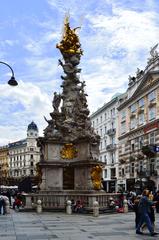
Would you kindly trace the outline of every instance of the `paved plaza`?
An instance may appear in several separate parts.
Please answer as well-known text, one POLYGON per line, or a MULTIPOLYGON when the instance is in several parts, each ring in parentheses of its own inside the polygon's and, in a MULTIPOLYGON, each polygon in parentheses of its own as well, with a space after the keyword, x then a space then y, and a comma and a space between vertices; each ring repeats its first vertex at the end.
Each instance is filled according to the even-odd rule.
MULTIPOLYGON (((11 209, 11 214, 5 215, 0 215, 0 240, 53 240, 57 239, 62 240, 85 240, 89 239, 100 240, 127 240, 131 239, 132 240, 139 239, 144 240, 155 239, 159 239, 159 237, 151 237, 147 234, 148 235, 136 235, 134 227, 134 213, 120 214, 102 214, 98 217, 94 217, 91 215, 85 215, 81 214, 77 215, 67 215, 64 213, 45 213, 39 214, 31 212, 15 212, 11 209)), ((159 231, 159 215, 156 214, 156 231, 159 231)))

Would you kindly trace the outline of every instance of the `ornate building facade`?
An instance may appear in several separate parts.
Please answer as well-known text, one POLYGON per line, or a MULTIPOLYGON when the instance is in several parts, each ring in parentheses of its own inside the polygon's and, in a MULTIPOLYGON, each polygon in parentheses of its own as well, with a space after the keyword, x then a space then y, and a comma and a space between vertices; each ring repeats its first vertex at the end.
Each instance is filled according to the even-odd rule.
POLYGON ((159 140, 159 58, 158 53, 155 46, 150 52, 151 56, 144 70, 137 69, 136 76, 132 77, 129 77, 129 85, 127 90, 125 94, 125 99, 123 100, 118 108, 119 120, 119 175, 118 184, 119 188, 126 190, 139 189, 147 187, 153 190, 155 188, 159 189, 159 156, 158 152, 159 140))
POLYGON ((13 179, 21 180, 23 178, 28 176, 33 178, 36 174, 36 163, 39 162, 40 156, 39 148, 37 146, 38 130, 37 125, 33 122, 32 122, 28 125, 27 132, 27 138, 22 140, 17 141, 12 143, 9 143, 8 147, 9 151, 9 177, 13 179))

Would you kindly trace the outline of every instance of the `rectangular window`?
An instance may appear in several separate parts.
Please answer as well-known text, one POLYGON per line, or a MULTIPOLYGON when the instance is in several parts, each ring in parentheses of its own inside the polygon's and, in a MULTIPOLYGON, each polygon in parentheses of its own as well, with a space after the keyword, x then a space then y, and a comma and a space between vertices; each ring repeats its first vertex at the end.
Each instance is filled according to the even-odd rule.
POLYGON ((131 151, 134 152, 135 148, 135 146, 133 142, 131 145, 131 151))
POLYGON ((116 169, 115 168, 111 168, 111 178, 117 177, 116 176, 116 169))
POLYGON ((104 178, 107 178, 107 169, 105 169, 104 172, 104 178))
POLYGON ((150 174, 153 174, 155 171, 155 161, 156 160, 152 159, 150 161, 150 174))
POLYGON ((131 117, 130 124, 130 129, 134 129, 136 125, 136 118, 134 116, 132 119, 131 117))
POLYGON ((144 113, 140 113, 138 116, 138 121, 139 125, 140 125, 144 124, 144 113))
POLYGON ((111 140, 112 144, 115 144, 115 137, 113 136, 111 140))
POLYGON ((130 173, 133 174, 134 174, 134 163, 131 163, 130 168, 130 173))
POLYGON ((149 143, 150 145, 154 145, 155 143, 155 132, 153 132, 148 135, 149 139, 149 143))
POLYGON ((125 133, 126 131, 126 122, 122 122, 124 123, 121 123, 121 134, 125 133))
POLYGON ((126 116, 126 111, 124 109, 121 113, 121 119, 122 121, 125 120, 126 116))
POLYGON ((134 113, 136 110, 136 103, 132 105, 131 105, 130 109, 131 113, 134 113))
POLYGON ((107 127, 105 125, 105 135, 107 132, 107 127))
POLYGON ((107 166, 107 158, 105 154, 104 156, 104 161, 107 166))
POLYGON ((138 103, 140 108, 143 107, 144 107, 144 98, 141 98, 138 103))
POLYGON ((156 96, 156 95, 155 91, 152 91, 152 92, 148 94, 148 100, 151 101, 155 100, 156 96))
POLYGON ((100 135, 102 138, 102 127, 100 130, 100 135))
POLYGON ((122 144, 121 147, 121 154, 124 154, 125 152, 125 144, 122 144))
POLYGON ((34 148, 30 148, 30 151, 34 151, 34 148))
POLYGON ((139 172, 142 172, 143 170, 143 161, 140 161, 139 164, 139 172))
POLYGON ((114 153, 111 153, 111 164, 114 164, 114 153))
POLYGON ((102 123, 102 115, 100 118, 100 122, 102 123))
POLYGON ((102 151, 102 140, 100 143, 100 148, 102 151))
POLYGON ((149 109, 148 115, 149 119, 150 120, 151 120, 155 119, 156 115, 156 107, 155 106, 150 108, 149 109))
POLYGON ((144 137, 142 136, 140 137, 139 138, 139 149, 143 149, 142 148, 144 144, 144 137))

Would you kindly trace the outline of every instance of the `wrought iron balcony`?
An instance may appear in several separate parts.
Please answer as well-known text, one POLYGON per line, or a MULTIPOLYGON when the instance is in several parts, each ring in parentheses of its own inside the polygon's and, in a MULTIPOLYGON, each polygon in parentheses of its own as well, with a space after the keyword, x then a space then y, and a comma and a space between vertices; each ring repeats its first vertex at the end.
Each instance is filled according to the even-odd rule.
POLYGON ((146 145, 142 147, 142 153, 148 157, 154 157, 155 154, 154 145, 146 145))
POLYGON ((108 136, 109 135, 110 136, 115 134, 116 133, 116 129, 114 128, 110 129, 107 131, 108 136))
POLYGON ((135 157, 134 156, 130 156, 129 159, 130 162, 134 162, 135 161, 135 157))
POLYGON ((137 171, 137 177, 142 178, 149 176, 148 175, 148 171, 144 171, 146 170, 142 171, 137 171))
POLYGON ((117 179, 115 175, 112 175, 111 178, 112 179, 116 180, 117 179))
POLYGON ((110 144, 106 146, 106 150, 110 151, 114 151, 116 148, 116 144, 110 144))
POLYGON ((150 171, 150 176, 158 176, 158 174, 157 170, 152 170, 154 171, 150 171))

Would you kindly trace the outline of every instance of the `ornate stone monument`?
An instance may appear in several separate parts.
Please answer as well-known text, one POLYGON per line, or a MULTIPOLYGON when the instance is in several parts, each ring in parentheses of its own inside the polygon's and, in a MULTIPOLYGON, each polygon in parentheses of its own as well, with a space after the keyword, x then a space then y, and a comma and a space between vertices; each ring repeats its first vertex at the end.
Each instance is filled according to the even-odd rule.
MULTIPOLYGON (((100 189, 100 186, 93 184, 91 177, 92 168, 98 165, 99 145, 100 136, 96 135, 91 125, 86 97, 87 95, 84 90, 85 82, 81 82, 78 75, 82 70, 78 67, 82 53, 79 39, 76 33, 76 29, 71 29, 69 25, 68 16, 65 20, 63 40, 56 46, 60 51, 64 60, 59 60, 59 65, 62 66, 64 73, 61 77, 63 81, 61 86, 63 90, 61 95, 55 92, 54 93, 52 104, 53 108, 53 112, 49 113, 51 117, 50 121, 45 118, 48 123, 48 125, 44 131, 44 137, 38 139, 38 143, 41 148, 41 160, 39 166, 42 172, 42 181, 40 187, 41 190, 62 190, 66 189, 83 190, 100 189)), ((99 173, 101 175, 100 170, 99 173)))
MULTIPOLYGON (((49 201, 50 206, 59 207, 63 205, 67 200, 83 198, 87 207, 93 206, 93 202, 97 196, 106 194, 99 191, 101 188, 101 183, 102 163, 98 161, 99 151, 99 147, 100 137, 96 134, 91 126, 91 122, 89 117, 89 113, 86 96, 88 95, 84 92, 85 82, 81 82, 79 76, 81 70, 78 66, 83 52, 76 31, 77 28, 71 29, 69 24, 68 17, 65 18, 64 31, 62 40, 56 47, 60 50, 63 59, 58 61, 63 69, 64 73, 61 77, 63 81, 61 86, 62 90, 61 94, 54 92, 52 104, 53 108, 53 112, 50 113, 51 119, 48 120, 45 118, 48 124, 44 131, 44 137, 40 137, 38 140, 38 144, 41 149, 41 158, 38 167, 40 182, 40 191, 38 196, 47 205, 46 201, 49 201), (44 200, 44 195, 51 196, 50 200, 44 200)), ((104 204, 104 198, 101 203, 104 204)))

